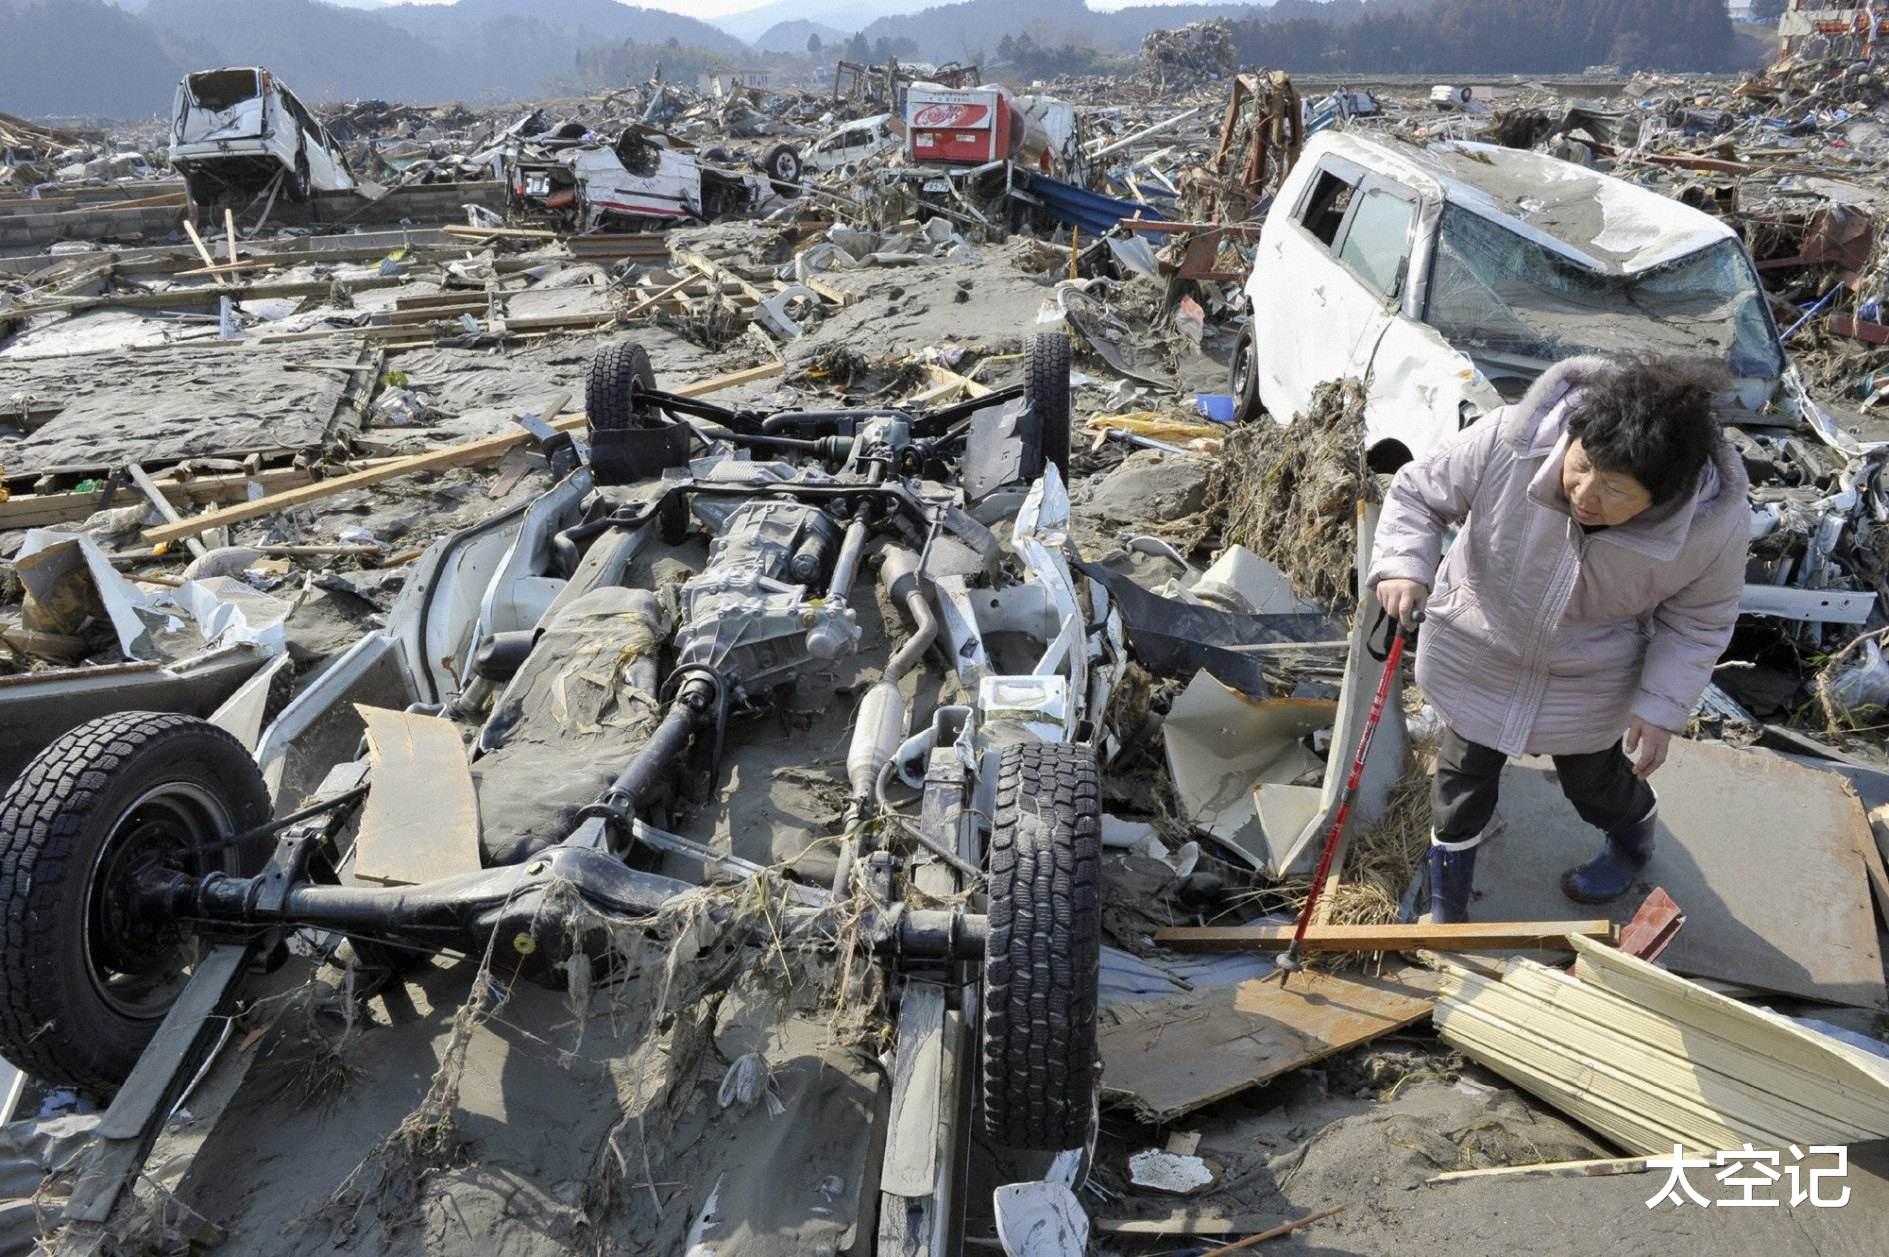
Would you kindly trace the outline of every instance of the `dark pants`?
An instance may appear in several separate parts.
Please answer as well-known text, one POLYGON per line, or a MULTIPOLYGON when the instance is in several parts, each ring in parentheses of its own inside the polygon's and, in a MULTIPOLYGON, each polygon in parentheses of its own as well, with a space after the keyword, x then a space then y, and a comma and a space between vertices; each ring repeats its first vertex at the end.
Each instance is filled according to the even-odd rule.
MULTIPOLYGON (((1508 759, 1502 752, 1464 739, 1446 726, 1441 737, 1432 784, 1433 829, 1438 842, 1463 843, 1479 838, 1492 818, 1498 798, 1500 774, 1508 759)), ((1643 819, 1655 804, 1651 786, 1633 775, 1631 763, 1618 742, 1596 753, 1553 756, 1561 788, 1582 819, 1606 832, 1624 829, 1643 819)))

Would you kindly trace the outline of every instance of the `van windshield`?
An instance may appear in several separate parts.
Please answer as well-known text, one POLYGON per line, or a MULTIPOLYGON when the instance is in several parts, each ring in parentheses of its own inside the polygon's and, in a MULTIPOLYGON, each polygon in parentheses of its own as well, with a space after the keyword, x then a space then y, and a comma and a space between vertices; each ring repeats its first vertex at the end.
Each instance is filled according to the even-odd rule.
POLYGON ((224 111, 241 102, 260 96, 259 76, 253 68, 202 72, 188 77, 190 95, 194 104, 203 109, 214 112, 224 111))
POLYGON ((1454 205, 1445 205, 1424 320, 1473 358, 1493 357, 1545 364, 1580 353, 1694 354, 1725 362, 1737 377, 1775 380, 1785 365, 1753 274, 1735 239, 1726 239, 1664 265, 1624 276, 1593 271, 1497 223, 1454 205))

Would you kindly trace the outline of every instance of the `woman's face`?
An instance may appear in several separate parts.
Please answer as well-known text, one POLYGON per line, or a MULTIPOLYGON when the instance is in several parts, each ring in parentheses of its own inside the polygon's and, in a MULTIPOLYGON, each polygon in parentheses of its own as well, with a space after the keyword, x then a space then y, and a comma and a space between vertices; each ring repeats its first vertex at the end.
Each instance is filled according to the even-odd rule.
POLYGON ((1652 497, 1649 491, 1630 473, 1597 469, 1588 457, 1580 440, 1576 439, 1569 445, 1562 471, 1562 486, 1575 520, 1586 526, 1613 526, 1625 523, 1651 507, 1652 497))

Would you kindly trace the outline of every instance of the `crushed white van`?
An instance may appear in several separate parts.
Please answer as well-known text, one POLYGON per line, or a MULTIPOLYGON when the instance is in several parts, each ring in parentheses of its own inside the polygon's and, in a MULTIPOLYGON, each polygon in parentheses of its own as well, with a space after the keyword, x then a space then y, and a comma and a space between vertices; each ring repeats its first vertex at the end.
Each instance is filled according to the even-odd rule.
POLYGON ((303 200, 313 191, 346 191, 356 186, 342 148, 324 125, 264 67, 239 67, 198 71, 185 77, 177 88, 168 155, 171 166, 185 178, 193 205, 211 205, 259 193, 277 178, 283 179, 283 191, 293 200, 303 200))
POLYGON ((1423 456, 1468 423, 1518 396, 1551 363, 1576 354, 1654 353, 1704 357, 1724 365, 1735 382, 1727 410, 1761 411, 1778 390, 1786 358, 1751 258, 1736 233, 1722 221, 1648 189, 1543 154, 1461 141, 1427 145, 1328 130, 1311 138, 1266 213, 1245 291, 1249 317, 1232 361, 1230 387, 1242 420, 1266 412, 1283 421, 1305 409, 1319 383, 1354 375, 1365 381, 1365 446, 1377 471, 1423 456))

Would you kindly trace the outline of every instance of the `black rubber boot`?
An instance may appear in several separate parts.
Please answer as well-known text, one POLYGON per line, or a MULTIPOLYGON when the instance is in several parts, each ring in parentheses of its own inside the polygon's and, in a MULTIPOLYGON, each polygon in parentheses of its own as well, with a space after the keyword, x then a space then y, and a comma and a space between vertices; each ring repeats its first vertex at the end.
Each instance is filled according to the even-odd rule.
POLYGON ((1607 833, 1604 851, 1588 862, 1566 872, 1561 883, 1565 894, 1577 903, 1598 904, 1614 900, 1629 890, 1649 861, 1653 850, 1657 813, 1656 805, 1642 820, 1622 830, 1607 833))
POLYGON ((1467 912, 1472 890, 1478 844, 1457 848, 1432 844, 1428 854, 1429 903, 1429 922, 1435 924, 1461 923, 1467 921, 1467 912))

